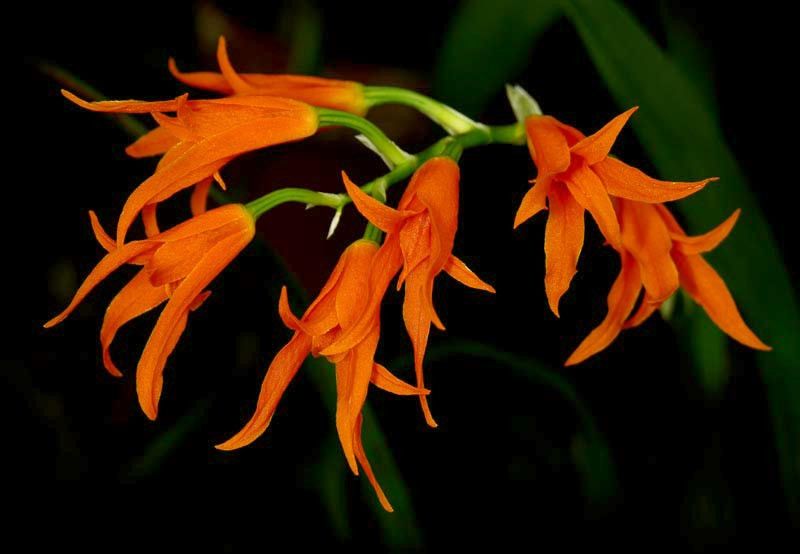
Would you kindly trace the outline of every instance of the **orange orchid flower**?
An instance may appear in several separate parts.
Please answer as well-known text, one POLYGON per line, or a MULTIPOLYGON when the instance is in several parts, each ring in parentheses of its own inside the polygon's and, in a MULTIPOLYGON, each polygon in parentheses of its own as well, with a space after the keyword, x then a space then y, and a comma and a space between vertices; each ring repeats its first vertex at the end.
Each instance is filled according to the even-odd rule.
POLYGON ((714 323, 724 332, 742 344, 758 350, 770 350, 744 322, 724 281, 702 256, 720 244, 732 230, 739 216, 739 209, 719 226, 700 236, 688 236, 665 206, 619 199, 617 207, 621 229, 621 246, 620 253, 622 268, 608 295, 608 312, 604 321, 590 333, 567 360, 566 365, 576 364, 608 347, 623 329, 637 326, 643 322, 668 298, 680 287, 703 308, 714 323), (638 311, 629 318, 643 287, 645 292, 638 311))
MULTIPOLYGON (((318 356, 323 349, 349 330, 361 317, 375 292, 369 288, 370 271, 379 248, 374 242, 362 239, 352 244, 345 250, 327 282, 300 320, 293 314, 288 304, 286 287, 282 288, 279 304, 279 312, 284 324, 295 333, 288 343, 276 356, 268 368, 254 414, 245 427, 229 440, 216 447, 222 450, 231 450, 248 445, 264 433, 272 419, 279 401, 308 354, 318 356)), ((423 395, 428 392, 406 384, 374 361, 380 330, 379 314, 372 314, 366 335, 347 350, 327 358, 335 365, 337 389, 336 427, 345 456, 352 471, 358 475, 358 464, 363 468, 383 507, 389 512, 392 508, 375 477, 364 451, 361 435, 362 411, 370 384, 399 395, 423 395)))
POLYGON ((586 137, 578 130, 559 121, 551 116, 534 115, 527 118, 525 124, 530 153, 538 171, 535 184, 524 197, 515 217, 515 228, 544 209, 550 208, 545 233, 546 272, 545 279, 545 290, 551 310, 558 317, 560 299, 567 290, 575 273, 584 238, 584 211, 589 211, 608 243, 615 248, 620 248, 620 229, 609 195, 647 203, 665 202, 685 197, 703 188, 711 179, 694 182, 677 182, 659 181, 608 155, 620 131, 637 108, 633 108, 616 117, 594 134, 586 137))
POLYGON ((215 92, 224 95, 261 95, 276 96, 295 99, 315 106, 336 109, 362 116, 368 111, 362 85, 356 82, 308 76, 277 74, 239 73, 233 68, 228 55, 225 38, 221 36, 218 43, 217 60, 221 72, 198 72, 184 73, 179 70, 174 59, 169 58, 169 69, 173 76, 181 82, 191 87, 215 92))
MULTIPOLYGON (((432 299, 434 278, 443 271, 467 286, 494 293, 494 289, 480 279, 460 260, 451 254, 457 225, 460 168, 451 158, 435 157, 423 164, 414 175, 404 193, 396 210, 384 205, 363 192, 343 173, 345 186, 357 209, 374 225, 388 234, 373 267, 371 282, 372 302, 368 305, 360 322, 321 352, 326 355, 336 355, 351 348, 367 336, 371 319, 378 310, 384 293, 394 275, 402 268, 397 287, 405 286, 403 318, 413 346, 417 386, 424 389, 423 364, 431 323, 443 331, 444 326, 435 311, 432 299)), ((430 412, 426 395, 419 394, 427 424, 436 428, 436 423, 430 412)))
POLYGON ((239 96, 213 100, 190 100, 184 95, 170 101, 146 102, 132 100, 118 101, 87 102, 66 91, 62 91, 65 97, 82 107, 94 111, 112 113, 150 113, 160 126, 145 135, 128 148, 128 153, 136 157, 151 155, 164 154, 154 174, 139 185, 126 201, 119 219, 116 234, 116 243, 121 246, 124 242, 129 228, 139 213, 183 189, 199 183, 204 183, 202 190, 208 191, 209 177, 216 176, 220 180, 219 171, 230 161, 241 154, 273 145, 302 139, 315 134, 319 122, 315 109, 310 105, 290 99, 264 96, 239 96), (176 112, 176 117, 164 116, 164 112, 176 112))
POLYGON ((63 321, 100 282, 125 263, 141 265, 142 269, 113 299, 106 313, 101 330, 101 342, 105 367, 112 375, 122 375, 110 358, 109 348, 119 328, 133 319, 167 301, 147 342, 138 364, 136 376, 138 398, 144 413, 151 419, 155 419, 163 382, 163 369, 186 326, 189 312, 197 308, 211 294, 203 289, 223 270, 254 237, 255 225, 253 217, 243 205, 231 204, 203 213, 168 230, 140 241, 133 241, 118 247, 114 240, 104 232, 94 214, 90 212, 96 238, 109 251, 89 274, 66 309, 44 325, 49 328, 63 321))

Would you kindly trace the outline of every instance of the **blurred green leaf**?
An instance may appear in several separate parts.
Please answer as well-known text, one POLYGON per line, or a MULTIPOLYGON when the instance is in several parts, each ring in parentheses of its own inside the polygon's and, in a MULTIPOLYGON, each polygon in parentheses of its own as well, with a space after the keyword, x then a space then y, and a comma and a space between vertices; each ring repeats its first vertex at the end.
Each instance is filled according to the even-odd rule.
POLYGON ((282 15, 282 19, 279 26, 289 45, 289 55, 287 63, 287 72, 312 75, 317 73, 321 70, 322 54, 322 17, 314 3, 307 0, 294 0, 286 3, 282 15))
POLYGON ((469 115, 478 115, 493 96, 501 93, 504 84, 525 69, 536 40, 555 20, 560 13, 557 0, 466 0, 461 4, 446 33, 438 57, 435 73, 434 91, 436 97, 469 115))
MULTIPOLYGON (((555 371, 535 359, 516 355, 477 341, 454 339, 445 341, 428 349, 426 357, 427 362, 459 356, 467 356, 485 359, 501 365, 511 370, 512 375, 534 383, 551 387, 572 406, 580 420, 582 428, 573 441, 572 455, 583 486, 584 495, 591 506, 601 509, 609 507, 619 495, 619 486, 609 448, 605 439, 598 429, 592 415, 571 384, 555 371)), ((412 362, 408 356, 390 363, 389 367, 399 367, 410 366, 412 362)))
POLYGON ((149 444, 141 456, 133 460, 129 466, 122 471, 121 479, 135 481, 152 475, 157 472, 163 463, 184 441, 201 427, 205 423, 209 409, 213 402, 209 398, 198 402, 191 411, 185 414, 171 427, 157 437, 154 441, 149 444))
POLYGON ((785 492, 790 510, 795 518, 800 518, 800 401, 800 317, 793 288, 768 224, 734 156, 728 147, 716 119, 696 87, 652 40, 626 9, 613 0, 564 0, 565 13, 575 26, 591 57, 621 108, 639 104, 642 108, 633 119, 633 128, 661 174, 678 179, 693 179, 711 175, 719 176, 721 181, 679 205, 693 232, 704 231, 719 223, 738 207, 744 208, 738 227, 724 244, 708 257, 727 282, 749 322, 774 351, 757 354, 770 403, 785 492))

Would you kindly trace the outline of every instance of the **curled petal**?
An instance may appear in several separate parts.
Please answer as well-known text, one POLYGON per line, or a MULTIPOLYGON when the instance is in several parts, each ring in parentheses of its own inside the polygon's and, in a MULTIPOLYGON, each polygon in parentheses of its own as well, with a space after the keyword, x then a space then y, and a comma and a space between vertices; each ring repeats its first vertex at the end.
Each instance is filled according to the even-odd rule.
POLYGON ((313 334, 306 329, 302 321, 294 315, 288 302, 287 286, 282 286, 279 301, 279 315, 282 321, 287 328, 312 336, 313 334))
POLYGON ((354 441, 355 453, 359 463, 364 470, 383 508, 388 512, 393 512, 393 509, 385 494, 379 484, 374 474, 364 450, 361 436, 362 430, 363 416, 359 414, 356 420, 356 424, 354 432, 354 441))
POLYGON ((197 216, 206 212, 207 208, 208 194, 213 182, 213 178, 205 178, 194 187, 190 200, 190 208, 193 216, 197 216))
POLYGON ((746 324, 741 316, 730 292, 722 278, 700 255, 685 256, 677 252, 673 255, 680 275, 681 284, 686 291, 706 312, 714 323, 727 334, 742 344, 758 350, 772 350, 769 346, 762 342, 746 324))
POLYGON ((677 200, 688 196, 702 189, 708 183, 718 179, 712 178, 694 182, 661 181, 648 176, 641 171, 614 158, 607 158, 591 167, 602 181, 610 195, 640 202, 658 203, 677 200))
POLYGON ((61 92, 64 97, 83 108, 92 111, 108 113, 142 113, 165 112, 173 112, 177 110, 180 105, 186 101, 188 94, 185 94, 174 99, 166 101, 156 101, 152 102, 133 100, 89 102, 82 99, 67 90, 62 89, 61 92))
POLYGON ((111 251, 101 259, 86 278, 65 310, 47 322, 44 327, 49 328, 63 321, 97 285, 120 266, 141 255, 150 252, 156 248, 159 244, 149 241, 134 241, 111 251))
POLYGON ((386 391, 396 395, 410 396, 414 395, 429 394, 429 390, 415 387, 398 378, 386 368, 380 364, 374 363, 372 372, 371 379, 372 384, 386 391))
POLYGON ((170 57, 168 61, 168 67, 171 74, 179 81, 189 86, 203 90, 207 90, 219 93, 219 94, 228 95, 234 92, 231 86, 220 73, 212 72, 181 72, 178 67, 174 59, 170 57))
POLYGON ((449 274, 452 278, 469 287, 474 289, 483 290, 491 293, 495 293, 495 289, 490 285, 483 281, 474 273, 470 269, 464 262, 455 256, 451 255, 444 267, 444 271, 449 274))
POLYGON ((146 270, 141 270, 128 284, 123 287, 110 303, 104 317, 100 333, 100 340, 102 349, 103 363, 108 372, 116 376, 122 375, 110 356, 110 347, 119 329, 128 322, 163 303, 168 297, 165 287, 151 285, 146 270))
POLYGON ((606 348, 620 333, 626 320, 633 309, 641 288, 638 265, 629 255, 623 255, 621 272, 613 284, 608 297, 608 312, 604 321, 589 334, 572 354, 564 364, 568 366, 577 364, 606 348))
POLYGON ((539 178, 531 189, 525 194, 516 214, 514 224, 514 229, 541 211, 547 209, 546 201, 550 186, 551 180, 547 178, 539 178))
POLYGON ((226 41, 224 36, 220 36, 218 41, 217 58, 220 69, 223 76, 235 93, 241 94, 244 93, 253 93, 258 90, 248 83, 236 72, 231 63, 228 55, 226 41))
POLYGON ((346 173, 343 171, 342 176, 345 187, 357 210, 374 225, 383 231, 388 232, 392 231, 397 224, 407 216, 404 213, 389 207, 373 198, 364 192, 350 180, 346 173))
POLYGON ((545 289, 549 305, 554 314, 559 317, 559 300, 568 289, 572 279, 577 271, 577 265, 584 239, 584 209, 570 194, 568 190, 560 183, 553 183, 549 197, 550 211, 545 230, 545 240, 544 245, 546 257, 545 289))
POLYGON ((172 133, 169 129, 159 126, 139 138, 125 149, 126 153, 133 158, 141 158, 163 154, 179 142, 179 138, 172 133))
POLYGON ((588 165, 592 165, 604 160, 608 155, 618 135, 631 116, 639 107, 634 107, 617 116, 613 119, 597 132, 585 138, 571 147, 571 153, 582 157, 588 165))
POLYGON ((116 243, 107 233, 101 225, 95 212, 90 209, 89 213, 91 225, 96 239, 101 246, 108 252, 116 249, 116 243))
POLYGON ((729 234, 735 225, 742 210, 738 209, 722 223, 707 233, 697 236, 687 236, 682 233, 672 233, 671 236, 677 250, 685 255, 693 255, 708 252, 716 248, 729 234))
POLYGON ((256 409, 253 415, 246 425, 238 433, 228 440, 215 446, 220 450, 232 450, 246 446, 258 438, 267 428, 274 414, 280 399, 310 351, 311 338, 302 333, 295 333, 291 340, 277 354, 268 369, 261 387, 256 409))
POLYGON ((625 329, 637 327, 645 321, 661 306, 662 302, 655 301, 651 298, 645 295, 636 313, 627 320, 624 325, 625 329))
POLYGON ((564 178, 570 192, 578 203, 591 214, 608 243, 617 250, 620 245, 620 231, 616 213, 607 192, 599 178, 588 166, 580 164, 572 168, 564 178))

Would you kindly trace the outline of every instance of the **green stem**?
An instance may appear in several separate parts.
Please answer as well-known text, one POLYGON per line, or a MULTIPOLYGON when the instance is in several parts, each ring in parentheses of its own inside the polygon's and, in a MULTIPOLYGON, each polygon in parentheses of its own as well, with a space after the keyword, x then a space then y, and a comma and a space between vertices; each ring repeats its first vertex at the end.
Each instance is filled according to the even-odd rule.
MULTIPOLYGON (((403 162, 398 164, 387 173, 373 180, 361 187, 363 191, 374 196, 385 201, 385 191, 391 186, 409 177, 423 164, 432 158, 439 156, 458 157, 463 150, 489 144, 507 144, 521 146, 526 144, 526 137, 523 123, 501 126, 483 126, 455 136, 444 137, 426 149, 413 156, 408 156, 403 162)), ((277 206, 287 202, 300 202, 312 206, 326 206, 336 209, 340 209, 352 201, 346 194, 323 193, 297 188, 278 189, 246 205, 256 218, 277 206)))
POLYGON ((369 121, 361 117, 342 111, 324 108, 317 108, 320 126, 330 125, 347 127, 356 130, 367 138, 375 148, 380 156, 391 166, 396 166, 409 160, 410 156, 385 135, 379 128, 369 121))
POLYGON ((413 91, 401 88, 389 87, 364 86, 364 96, 368 108, 383 104, 397 104, 409 106, 421 112, 443 128, 451 135, 462 134, 477 128, 484 128, 483 124, 476 122, 449 106, 433 99, 413 91))

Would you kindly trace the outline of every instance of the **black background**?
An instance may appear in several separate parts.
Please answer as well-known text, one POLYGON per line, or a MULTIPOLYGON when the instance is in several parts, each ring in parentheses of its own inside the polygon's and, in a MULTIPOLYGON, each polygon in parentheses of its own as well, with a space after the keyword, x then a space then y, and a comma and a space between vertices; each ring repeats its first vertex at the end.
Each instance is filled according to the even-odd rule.
MULTIPOLYGON (((127 195, 152 169, 150 162, 127 160, 122 149, 128 139, 103 116, 83 112, 62 99, 56 85, 35 70, 39 59, 62 65, 114 98, 166 99, 181 91, 166 71, 166 57, 174 55, 185 69, 214 67, 211 59, 198 55, 194 23, 197 4, 183 3, 16 5, 6 50, 23 63, 4 79, 11 133, 5 149, 7 318, 3 395, 7 411, 4 453, 9 490, 18 489, 35 508, 23 518, 49 526, 72 523, 65 534, 31 536, 66 543, 91 540, 100 529, 118 533, 125 544, 150 542, 158 534, 218 551, 267 549, 279 542, 338 544, 312 483, 318 450, 334 424, 302 371, 285 397, 268 433, 253 446, 232 454, 211 449, 248 418, 267 362, 288 336, 275 313, 280 277, 262 248, 252 247, 214 283, 212 299, 195 315, 169 364, 158 422, 148 422, 137 407, 132 376, 138 352, 154 319, 134 323, 119 337, 115 352, 126 377, 116 381, 103 372, 96 336, 105 305, 126 277, 111 278, 64 324, 48 332, 41 329, 99 257, 85 214, 91 207, 109 227, 127 195), (150 475, 134 479, 128 470, 146 447, 194 410, 201 420, 150 475)), ((515 542, 533 547, 554 535, 566 544, 608 539, 620 545, 643 533, 651 544, 668 542, 699 549, 734 539, 755 544, 790 536, 766 400, 751 352, 735 344, 729 387, 715 400, 703 394, 669 326, 657 317, 640 329, 626 332, 609 350, 576 368, 556 369, 575 386, 610 444, 622 493, 609 507, 586 506, 569 453, 578 424, 573 409, 547 386, 527 383, 486 361, 458 357, 428 365, 432 408, 441 428, 427 429, 415 401, 374 393, 370 397, 411 493, 426 544, 433 551, 464 541, 515 542)), ((557 321, 547 309, 543 292, 542 217, 512 233, 513 214, 534 168, 523 150, 497 146, 467 152, 462 159, 462 204, 455 252, 498 289, 495 299, 441 279, 435 299, 449 332, 432 334, 432 347, 449 337, 474 339, 541 360, 557 368, 585 334, 604 316, 606 294, 617 264, 591 224, 579 271, 557 321)), ((786 196, 794 188, 791 128, 794 94, 782 81, 793 66, 788 57, 786 24, 777 12, 779 3, 718 7, 716 3, 667 3, 670 12, 691 24, 711 57, 721 120, 729 140, 770 219, 792 275, 796 275, 792 202, 786 196)), ((324 64, 330 73, 427 89, 436 52, 456 3, 401 2, 386 11, 354 2, 322 3, 324 64)), ((544 36, 518 81, 535 95, 547 112, 591 132, 618 112, 570 25, 563 20, 544 36)), ((324 138, 247 157, 225 173, 229 186, 250 198, 280 186, 306 186, 338 191, 340 168, 362 183, 382 170, 378 163, 344 136, 339 141, 324 138)), ((362 225, 351 209, 333 240, 323 241, 330 213, 283 207, 259 223, 263 238, 276 247, 309 290, 317 290, 342 248, 360 234, 362 225)), ((382 109, 376 115, 409 151, 420 150, 437 137, 435 129, 404 109, 382 109)), ((379 545, 379 533, 357 479, 347 476, 353 545, 379 545)), ((220 4, 237 21, 255 32, 272 33, 280 4, 235 2, 220 4)), ((395 294, 385 308, 381 360, 392 361, 409 350, 395 294)), ((659 41, 663 39, 661 3, 628 4, 659 41)), ((653 172, 630 131, 617 147, 626 160, 653 172)), ((482 119, 493 124, 512 120, 500 90, 482 119)), ((278 45, 267 62, 240 54, 242 69, 272 69, 282 61, 278 45)))

